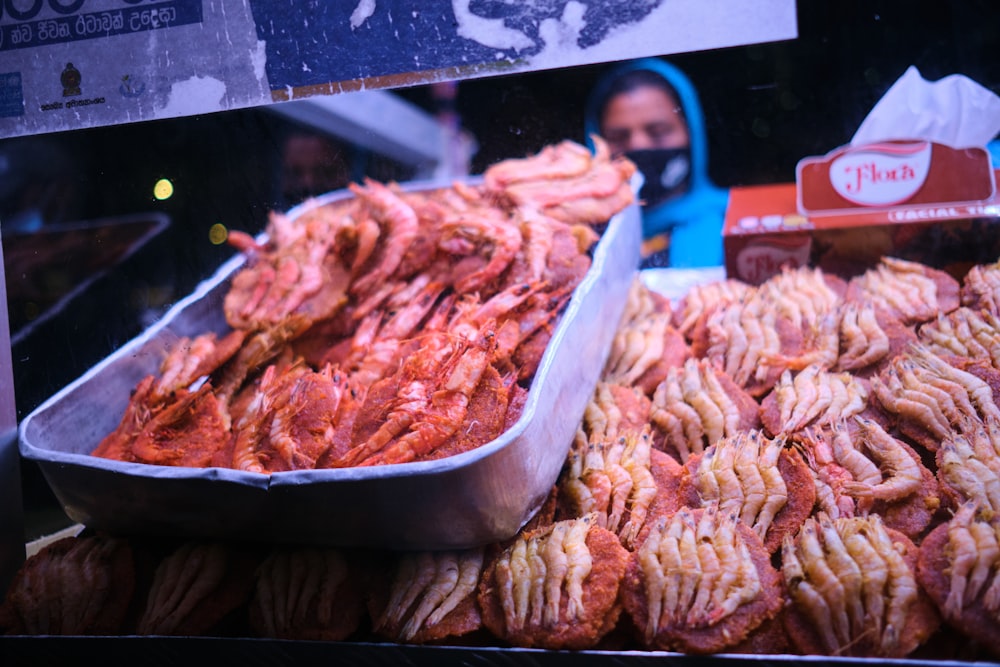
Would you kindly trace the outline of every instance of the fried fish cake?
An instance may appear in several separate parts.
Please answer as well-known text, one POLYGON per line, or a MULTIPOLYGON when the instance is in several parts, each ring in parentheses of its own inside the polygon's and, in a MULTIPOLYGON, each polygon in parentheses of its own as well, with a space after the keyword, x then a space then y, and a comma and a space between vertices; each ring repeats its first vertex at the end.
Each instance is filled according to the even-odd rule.
POLYGON ((846 300, 861 303, 871 303, 892 313, 907 325, 929 321, 937 317, 939 313, 947 313, 960 306, 960 284, 954 277, 943 271, 917 262, 886 256, 881 258, 878 265, 851 279, 848 284, 846 300))
POLYGON ((395 642, 418 644, 451 643, 483 628, 476 595, 484 564, 484 547, 463 550, 405 552, 395 554, 381 576, 373 578, 372 592, 368 598, 368 609, 372 622, 373 632, 378 636, 395 642))
POLYGON ((718 504, 723 512, 735 514, 758 535, 769 552, 776 552, 786 534, 794 534, 811 512, 816 498, 816 487, 811 473, 798 451, 788 447, 784 438, 770 438, 760 431, 750 430, 721 440, 701 454, 690 458, 685 465, 679 487, 680 499, 690 507, 695 508, 710 504, 718 504))
POLYGON ((795 537, 787 536, 782 544, 781 561, 782 574, 791 599, 791 606, 783 616, 786 629, 796 652, 804 654, 864 657, 900 658, 910 655, 940 627, 940 618, 932 602, 919 586, 915 574, 918 552, 916 544, 900 532, 885 527, 879 515, 832 519, 820 513, 807 520, 795 537))
POLYGON ((898 530, 914 540, 921 536, 934 519, 941 505, 940 484, 913 447, 886 431, 877 421, 856 416, 795 435, 795 443, 811 471, 817 490, 817 506, 832 518, 879 514, 888 527, 898 530))
POLYGON ((654 390, 649 418, 654 430, 654 444, 683 464, 690 455, 701 452, 707 447, 723 437, 732 436, 741 431, 758 428, 760 423, 758 402, 735 383, 732 378, 715 365, 704 359, 690 359, 681 366, 672 368, 654 390))
POLYGON ((258 636, 281 639, 340 641, 348 638, 358 630, 366 614, 365 599, 363 589, 365 578, 349 554, 337 547, 276 547, 261 563, 256 572, 252 596, 249 605, 249 620, 251 627, 258 636))
POLYGON ((586 442, 578 438, 568 456, 568 460, 558 484, 557 516, 563 519, 594 515, 599 525, 615 533, 627 549, 633 549, 641 533, 653 517, 674 511, 679 505, 678 489, 682 470, 680 465, 668 455, 653 448, 649 427, 639 432, 630 431, 611 441, 597 440, 586 442))
POLYGON ((132 549, 127 540, 96 534, 62 538, 44 547, 24 562, 14 577, 7 591, 0 615, 0 632, 7 634, 46 635, 115 635, 125 633, 128 615, 136 589, 136 572, 132 549))
POLYGON ((575 650, 593 648, 615 628, 621 614, 618 594, 629 554, 614 533, 597 525, 594 515, 581 518, 559 521, 548 527, 522 534, 508 546, 489 559, 480 584, 478 595, 484 626, 501 641, 512 646, 575 650))
POLYGON ((948 522, 938 526, 927 535, 920 544, 916 572, 918 581, 934 603, 949 626, 962 635, 979 643, 995 657, 1000 657, 1000 531, 1000 525, 995 518, 987 519, 979 510, 976 502, 966 502, 948 522))
POLYGON ((253 573, 259 559, 254 550, 219 542, 207 541, 188 541, 179 545, 164 557, 156 567, 143 610, 138 620, 136 633, 141 635, 202 636, 218 634, 228 616, 238 610, 243 610, 250 596, 253 583, 253 573))
POLYGON ((623 606, 639 632, 639 642, 648 649, 672 650, 695 654, 717 653, 741 644, 781 610, 784 599, 780 575, 770 563, 770 556, 759 537, 734 514, 724 512, 715 504, 699 509, 682 508, 670 516, 661 518, 630 558, 622 587, 623 606))

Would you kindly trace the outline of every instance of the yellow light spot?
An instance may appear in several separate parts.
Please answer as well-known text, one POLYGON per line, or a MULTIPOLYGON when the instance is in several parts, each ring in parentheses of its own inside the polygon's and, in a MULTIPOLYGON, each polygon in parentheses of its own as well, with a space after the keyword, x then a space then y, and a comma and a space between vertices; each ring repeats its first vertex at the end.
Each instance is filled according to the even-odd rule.
POLYGON ((209 239, 212 244, 219 245, 225 243, 228 236, 228 230, 222 223, 217 223, 212 225, 209 231, 209 239))
POLYGON ((155 183, 153 190, 154 197, 158 200, 165 200, 171 197, 174 191, 173 185, 171 181, 167 179, 160 179, 155 183))

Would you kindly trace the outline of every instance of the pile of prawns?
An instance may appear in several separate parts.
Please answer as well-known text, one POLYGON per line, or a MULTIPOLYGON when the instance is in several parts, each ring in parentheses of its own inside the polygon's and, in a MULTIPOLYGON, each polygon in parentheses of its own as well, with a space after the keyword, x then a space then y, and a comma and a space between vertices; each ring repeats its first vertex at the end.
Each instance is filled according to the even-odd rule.
POLYGON ((534 155, 495 163, 477 180, 417 192, 372 180, 352 184, 341 200, 306 202, 295 217, 273 212, 261 238, 231 230, 228 241, 245 254, 245 264, 235 273, 223 303, 228 330, 176 340, 156 374, 148 375, 135 386, 119 425, 91 452, 96 456, 145 464, 230 468, 261 473, 306 469, 379 465, 440 458, 472 449, 496 438, 519 418, 531 380, 556 322, 591 263, 590 254, 602 224, 634 201, 632 162, 612 156, 597 137, 594 152, 570 140, 547 146, 534 155))

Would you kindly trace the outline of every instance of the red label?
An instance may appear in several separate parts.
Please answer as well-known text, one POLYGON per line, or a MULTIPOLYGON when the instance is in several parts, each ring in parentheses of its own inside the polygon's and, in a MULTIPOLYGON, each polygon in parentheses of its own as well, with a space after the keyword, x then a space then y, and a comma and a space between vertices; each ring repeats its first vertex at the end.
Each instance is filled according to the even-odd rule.
POLYGON ((751 243, 739 251, 735 261, 735 277, 753 284, 759 284, 771 276, 779 273, 784 266, 792 268, 808 265, 812 243, 810 236, 791 238, 785 243, 777 242, 771 243, 765 242, 751 243))
POLYGON ((995 182, 989 154, 984 148, 955 149, 945 145, 922 141, 892 141, 853 147, 842 147, 824 156, 802 159, 797 166, 797 196, 799 213, 808 216, 841 215, 906 206, 923 206, 931 204, 967 203, 986 201, 995 194, 995 182))

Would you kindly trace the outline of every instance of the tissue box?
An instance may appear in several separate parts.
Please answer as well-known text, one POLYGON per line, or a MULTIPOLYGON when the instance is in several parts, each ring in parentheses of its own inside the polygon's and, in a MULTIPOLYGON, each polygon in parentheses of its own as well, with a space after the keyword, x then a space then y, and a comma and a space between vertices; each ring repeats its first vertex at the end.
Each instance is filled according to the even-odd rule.
POLYGON ((923 141, 894 141, 855 147, 842 147, 824 156, 804 159, 798 163, 796 183, 732 188, 723 231, 726 275, 754 284, 762 282, 785 266, 817 266, 825 271, 849 277, 873 266, 885 254, 924 263, 960 276, 973 264, 997 261, 1000 256, 1000 199, 996 192, 997 170, 993 169, 988 151, 981 148, 955 149, 946 145, 923 141))

